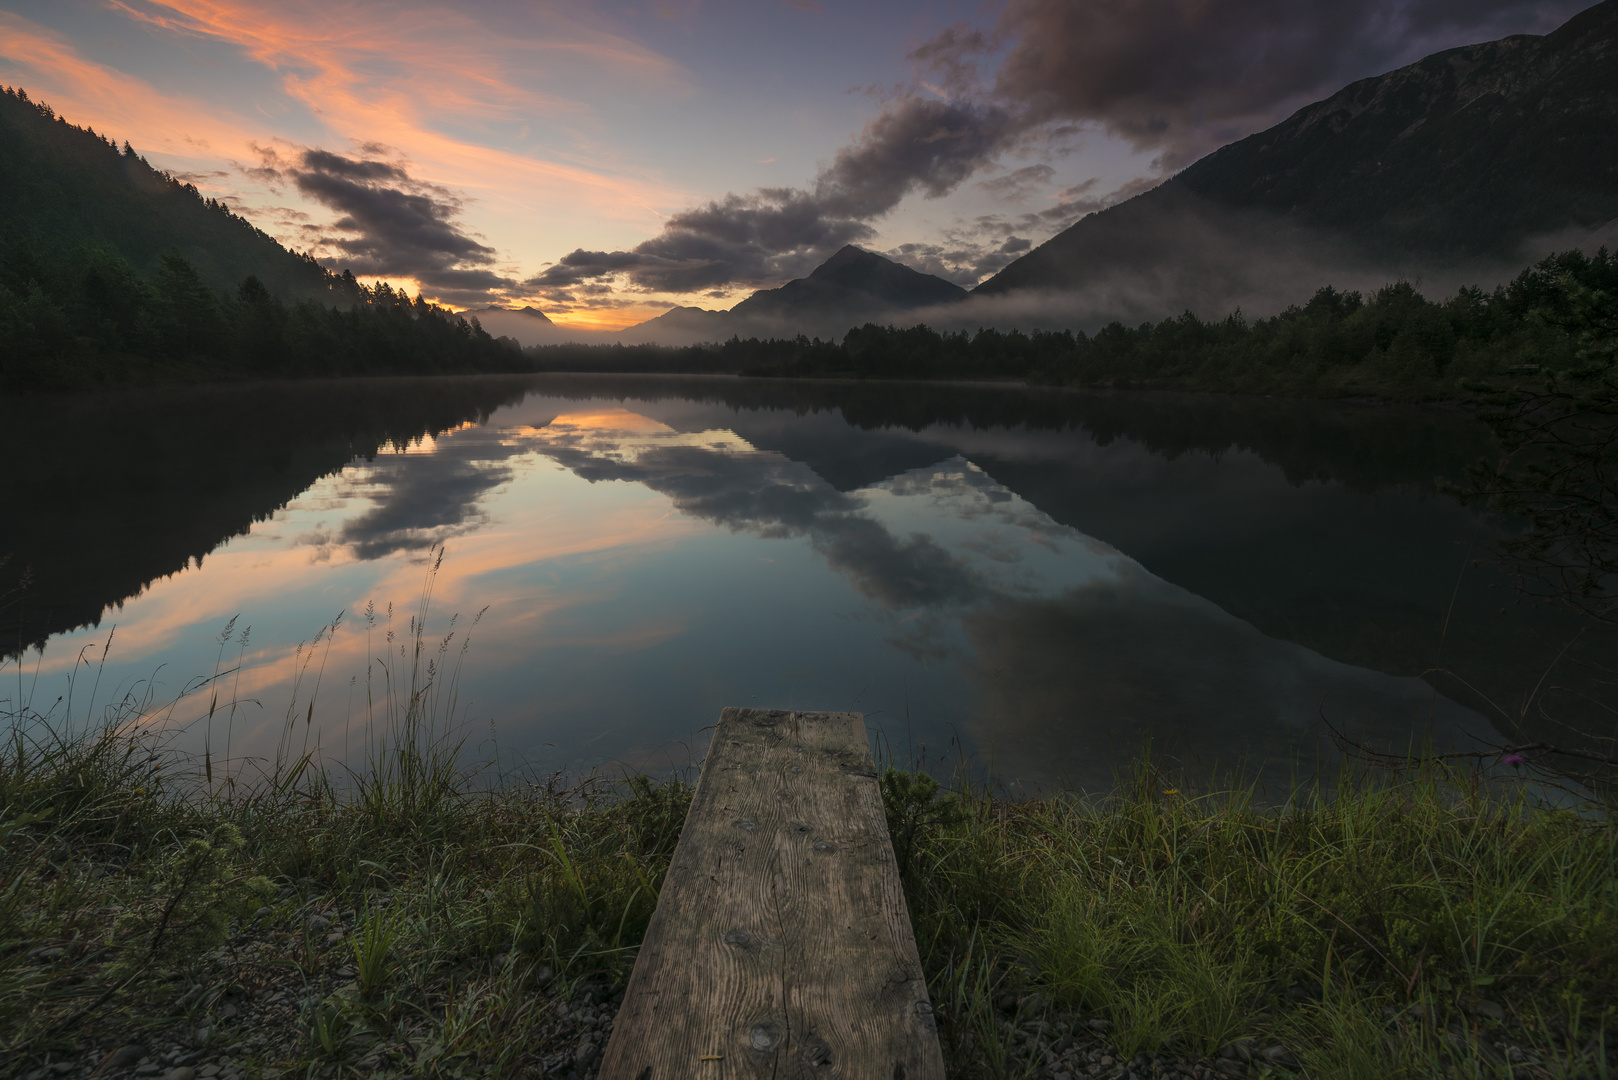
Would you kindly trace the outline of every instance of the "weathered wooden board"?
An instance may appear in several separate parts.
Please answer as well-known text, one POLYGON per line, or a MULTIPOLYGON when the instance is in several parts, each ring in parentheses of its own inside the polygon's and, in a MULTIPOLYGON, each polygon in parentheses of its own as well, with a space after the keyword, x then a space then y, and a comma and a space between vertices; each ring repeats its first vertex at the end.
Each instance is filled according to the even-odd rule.
POLYGON ((798 713, 728 708, 723 710, 689 813, 601 1065, 600 1080, 741 1080, 745 1078, 871 1078, 875 1080, 942 1080, 944 1064, 889 837, 861 713, 798 713))

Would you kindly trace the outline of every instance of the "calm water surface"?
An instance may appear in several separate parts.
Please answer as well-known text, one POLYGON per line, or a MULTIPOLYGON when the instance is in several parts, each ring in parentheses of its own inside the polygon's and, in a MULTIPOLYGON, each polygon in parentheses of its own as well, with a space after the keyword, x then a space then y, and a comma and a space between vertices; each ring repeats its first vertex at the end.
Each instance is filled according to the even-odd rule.
MULTIPOLYGON (((355 756, 364 725, 366 665, 408 628, 437 548, 443 548, 427 633, 465 651, 460 703, 473 750, 543 770, 625 765, 658 772, 697 761, 722 705, 861 710, 897 758, 966 758, 1013 791, 1108 784, 1116 766, 1143 746, 1197 774, 1241 766, 1276 785, 1330 757, 1324 724, 1381 747, 1478 745, 1517 731, 1523 700, 1567 641, 1567 626, 1515 603, 1500 579, 1468 560, 1485 553, 1491 525, 1435 486, 1489 449, 1468 417, 1444 411, 1157 395, 1084 395, 1014 389, 550 376, 351 382, 157 391, 106 398, 32 399, 0 405, 12 459, 31 466, 6 480, 8 575, 31 565, 35 583, 3 618, 13 649, 0 697, 45 708, 72 686, 76 719, 130 692, 171 700, 194 678, 237 664, 231 755, 268 755, 283 732, 303 649, 336 620, 292 707, 327 754, 355 756)), ((185 747, 201 747, 210 691, 186 698, 167 715, 185 747)))

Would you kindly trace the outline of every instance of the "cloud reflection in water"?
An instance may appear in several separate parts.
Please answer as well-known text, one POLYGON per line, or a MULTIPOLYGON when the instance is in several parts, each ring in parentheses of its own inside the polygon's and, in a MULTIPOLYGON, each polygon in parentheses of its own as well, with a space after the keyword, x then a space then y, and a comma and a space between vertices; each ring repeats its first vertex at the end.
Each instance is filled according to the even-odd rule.
POLYGON ((533 434, 533 448, 587 479, 637 482, 667 496, 681 513, 763 538, 806 536, 828 565, 891 617, 890 643, 915 660, 957 664, 978 695, 963 721, 980 751, 991 754, 1001 778, 1034 786, 1060 781, 1101 788, 1111 782, 1113 763, 1146 744, 1196 773, 1270 765, 1263 776, 1278 783, 1332 755, 1321 739, 1324 719, 1351 738, 1396 751, 1425 739, 1448 747, 1491 732, 1480 717, 1443 698, 1417 679, 1394 677, 1326 659, 1306 648, 1269 638, 1214 605, 1152 575, 1125 555, 1045 516, 961 456, 850 493, 838 492, 802 464, 752 448, 729 432, 678 433, 641 427, 631 436, 598 426, 584 432, 561 418, 533 434))
MULTIPOLYGON (((782 411, 745 417, 812 444, 835 440, 849 476, 864 468, 865 481, 840 490, 798 456, 759 447, 728 427, 729 410, 692 406, 665 422, 614 405, 535 397, 490 419, 350 467, 318 484, 287 509, 288 537, 269 525, 189 574, 126 613, 135 640, 166 611, 170 632, 205 636, 190 596, 261 624, 272 595, 296 635, 340 608, 405 596, 427 545, 455 537, 441 611, 492 609, 467 673, 482 719, 493 719, 503 745, 555 746, 553 764, 574 769, 621 757, 637 767, 667 741, 698 730, 724 703, 866 710, 904 756, 903 731, 938 752, 953 730, 1007 784, 1025 791, 1063 781, 1107 785, 1113 764, 1147 743, 1196 769, 1269 761, 1272 781, 1314 765, 1322 713, 1354 736, 1396 748, 1429 725, 1444 744, 1488 727, 1419 682, 1330 661, 1303 647, 1267 637, 1211 602, 1155 576, 1120 551, 1050 517, 968 458, 1010 469, 953 428, 928 427, 909 448, 893 430, 874 434, 782 411), (867 468, 866 441, 881 438, 885 468, 867 468), (316 553, 305 565, 292 556, 300 547, 316 553)), ((363 671, 362 646, 342 640, 343 662, 363 671)))

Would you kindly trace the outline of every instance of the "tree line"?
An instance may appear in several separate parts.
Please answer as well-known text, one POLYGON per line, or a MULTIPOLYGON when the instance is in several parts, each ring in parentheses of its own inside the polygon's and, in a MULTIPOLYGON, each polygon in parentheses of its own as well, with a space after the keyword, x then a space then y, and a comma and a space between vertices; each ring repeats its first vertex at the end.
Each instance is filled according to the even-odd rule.
POLYGON ((1015 380, 1047 385, 1128 389, 1198 390, 1331 397, 1359 394, 1418 399, 1470 397, 1469 381, 1530 377, 1568 369, 1578 363, 1581 290, 1618 295, 1618 259, 1604 249, 1591 256, 1577 250, 1548 256, 1492 291, 1470 286, 1441 301, 1428 300, 1411 282, 1393 282, 1369 294, 1323 286, 1307 301, 1267 318, 1249 320, 1240 311, 1212 320, 1192 313, 1131 326, 1115 321, 1096 331, 941 331, 925 325, 901 326, 870 323, 852 328, 841 338, 740 338, 679 348, 650 345, 557 345, 528 347, 523 351, 537 370, 588 372, 728 372, 765 377, 884 379, 1015 380))
POLYGON ((925 379, 1023 379, 1054 385, 1327 394, 1356 392, 1455 396, 1468 379, 1566 369, 1576 363, 1579 336, 1568 327, 1577 317, 1576 290, 1618 291, 1618 261, 1604 249, 1591 257, 1577 250, 1549 256, 1491 292, 1468 286, 1444 301, 1429 301, 1409 282, 1393 282, 1368 295, 1322 286, 1309 301, 1267 318, 1248 321, 1240 311, 1210 321, 1191 313, 1132 326, 1115 321, 1093 334, 1065 331, 939 331, 923 325, 906 328, 868 324, 850 330, 841 342, 806 339, 733 341, 706 347, 711 355, 748 374, 771 376, 925 379))
POLYGON ((250 274, 231 292, 211 289, 183 256, 172 252, 160 257, 155 273, 141 274, 126 258, 104 245, 86 242, 64 250, 8 231, 0 236, 0 389, 64 388, 168 375, 203 378, 421 374, 522 370, 528 367, 514 341, 493 338, 475 322, 380 282, 367 286, 348 273, 330 276, 330 302, 281 299, 250 274))

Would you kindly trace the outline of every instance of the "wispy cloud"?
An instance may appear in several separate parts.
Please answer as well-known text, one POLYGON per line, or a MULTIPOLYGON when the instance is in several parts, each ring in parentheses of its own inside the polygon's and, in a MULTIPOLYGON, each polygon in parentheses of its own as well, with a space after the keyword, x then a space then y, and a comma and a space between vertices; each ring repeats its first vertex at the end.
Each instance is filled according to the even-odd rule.
POLYGON ((226 153, 240 144, 247 121, 225 108, 162 92, 144 80, 107 67, 88 58, 60 34, 16 14, 0 10, 0 57, 13 81, 25 84, 36 97, 49 102, 72 123, 91 126, 103 133, 138 142, 143 151, 161 150, 186 157, 216 149, 226 153))

